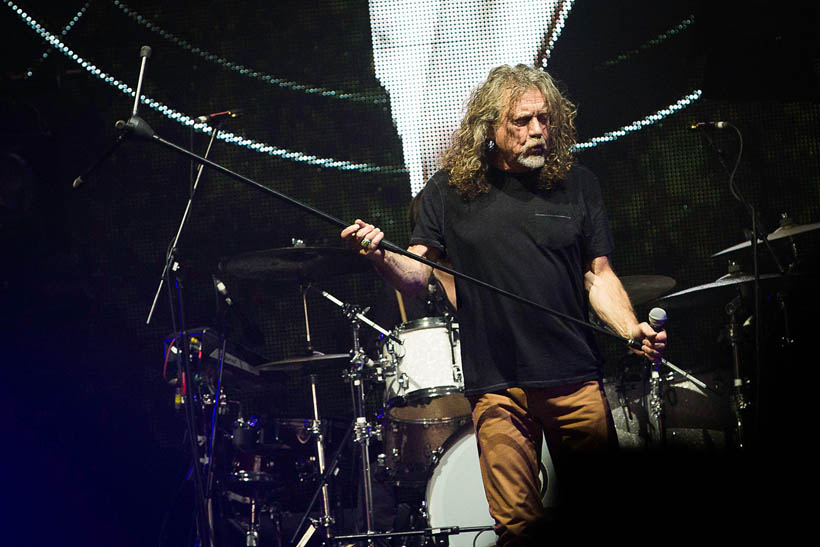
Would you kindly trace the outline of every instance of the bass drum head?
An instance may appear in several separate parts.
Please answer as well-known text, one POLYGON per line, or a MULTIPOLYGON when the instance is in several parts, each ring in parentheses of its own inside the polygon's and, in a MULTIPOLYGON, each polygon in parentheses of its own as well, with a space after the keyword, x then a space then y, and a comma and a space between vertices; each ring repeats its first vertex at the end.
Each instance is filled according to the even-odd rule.
MULTIPOLYGON (((489 508, 482 482, 475 433, 471 423, 452 437, 429 479, 426 490, 426 500, 429 526, 434 528, 442 527, 493 526, 494 521, 489 512, 489 508)), ((554 505, 556 492, 554 468, 545 442, 542 438, 542 463, 541 467, 542 501, 546 507, 554 505)), ((496 534, 492 529, 484 532, 470 532, 451 535, 448 542, 451 547, 488 547, 496 544, 496 534)))

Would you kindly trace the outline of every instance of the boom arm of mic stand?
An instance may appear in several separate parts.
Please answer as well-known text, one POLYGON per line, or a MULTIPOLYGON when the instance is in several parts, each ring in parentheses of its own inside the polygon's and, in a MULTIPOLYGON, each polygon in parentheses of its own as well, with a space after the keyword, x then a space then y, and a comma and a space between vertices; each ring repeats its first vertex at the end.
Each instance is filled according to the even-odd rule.
MULTIPOLYGON (((271 195, 343 229, 350 225, 347 222, 286 195, 249 178, 228 169, 217 163, 202 157, 159 136, 143 121, 138 118, 132 123, 135 117, 131 117, 126 125, 132 127, 132 133, 142 138, 150 139, 187 157, 202 163, 227 176, 271 195)), ((379 246, 385 250, 402 255, 476 285, 569 322, 575 323, 608 336, 616 338, 622 342, 631 345, 632 341, 605 329, 562 313, 468 275, 429 260, 406 250, 386 240, 382 240, 379 246)))

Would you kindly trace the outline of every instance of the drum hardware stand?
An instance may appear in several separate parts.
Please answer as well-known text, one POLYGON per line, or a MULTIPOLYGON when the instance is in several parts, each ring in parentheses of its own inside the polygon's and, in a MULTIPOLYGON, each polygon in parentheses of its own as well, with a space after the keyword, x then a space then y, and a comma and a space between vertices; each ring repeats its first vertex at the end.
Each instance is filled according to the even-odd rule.
MULTIPOLYGON (((335 476, 338 471, 338 463, 341 453, 347 445, 353 434, 355 427, 355 420, 351 424, 326 468, 320 478, 320 482, 305 512, 290 541, 290 544, 294 544, 298 536, 308 519, 313 507, 317 501, 320 495, 324 493, 326 486, 331 476, 335 476)), ((298 546, 304 546, 319 526, 324 526, 327 522, 321 520, 312 522, 299 541, 298 546)))
POLYGON ((374 508, 372 486, 372 472, 370 462, 370 438, 379 436, 379 432, 367 421, 365 406, 366 397, 365 384, 365 369, 374 367, 374 362, 366 356, 360 342, 359 331, 363 322, 399 344, 403 343, 397 336, 368 319, 360 308, 343 302, 324 290, 316 289, 327 299, 341 308, 344 314, 351 323, 353 347, 351 354, 351 367, 345 374, 346 380, 350 383, 355 422, 354 420, 355 440, 360 446, 360 452, 365 505, 365 516, 367 533, 373 532, 374 508))
MULTIPOLYGON (((320 474, 324 474, 326 468, 324 442, 324 437, 319 416, 317 391, 316 387, 317 381, 317 374, 310 374, 311 391, 314 419, 310 429, 314 435, 316 440, 317 460, 320 474)), ((324 480, 320 487, 322 499, 322 515, 319 520, 319 524, 325 529, 325 534, 327 538, 331 538, 332 534, 331 527, 335 521, 331 514, 331 509, 329 493, 327 482, 324 480)))
POLYGON ((360 541, 364 540, 371 542, 375 539, 388 539, 396 537, 411 536, 423 536, 425 540, 425 544, 440 545, 445 546, 449 544, 448 536, 463 533, 481 532, 493 531, 493 526, 455 526, 449 527, 426 528, 421 530, 413 530, 409 531, 373 533, 338 536, 334 538, 335 542, 340 546, 343 542, 360 541))
POLYGON ((726 312, 729 317, 729 322, 726 327, 726 333, 732 350, 733 372, 733 385, 732 406, 735 422, 737 448, 745 449, 744 421, 743 413, 748 408, 748 404, 744 397, 743 390, 743 379, 741 375, 741 363, 740 348, 741 326, 737 319, 737 313, 739 313, 742 302, 741 296, 739 295, 726 305, 726 312))
MULTIPOLYGON (((754 352, 756 403, 755 411, 758 419, 755 420, 755 428, 759 428, 762 403, 760 399, 761 377, 762 364, 760 355, 761 335, 761 295, 759 262, 758 258, 759 241, 762 241, 781 275, 785 275, 786 271, 774 250, 769 239, 769 234, 762 222, 758 211, 754 204, 743 195, 734 179, 743 151, 743 139, 741 131, 734 125, 727 122, 727 126, 732 128, 736 132, 739 142, 739 151, 731 172, 723 161, 723 153, 706 132, 703 133, 711 147, 718 152, 718 159, 729 175, 728 185, 732 195, 745 209, 751 221, 751 233, 748 234, 752 250, 754 283, 754 352)), ((739 372, 735 369, 735 379, 734 394, 737 399, 734 404, 734 409, 737 421, 739 448, 743 447, 742 419, 739 412, 747 406, 742 397, 739 372)), ((736 335, 737 327, 733 317, 729 327, 729 336, 733 349, 733 355, 737 352, 736 335)), ((789 221, 788 215, 781 215, 781 223, 789 221)), ((738 368, 739 357, 735 356, 734 361, 734 368, 738 368)))

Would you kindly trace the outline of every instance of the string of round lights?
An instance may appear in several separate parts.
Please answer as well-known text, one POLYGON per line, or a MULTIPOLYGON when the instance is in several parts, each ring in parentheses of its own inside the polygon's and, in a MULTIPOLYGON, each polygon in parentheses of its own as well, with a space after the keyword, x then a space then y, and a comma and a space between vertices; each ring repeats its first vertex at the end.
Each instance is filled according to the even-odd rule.
POLYGON ((593 138, 583 143, 576 144, 572 150, 576 152, 585 149, 592 148, 600 144, 614 141, 623 136, 659 122, 665 118, 686 107, 702 97, 702 90, 695 90, 669 106, 619 129, 608 132, 601 136, 593 138))
MULTIPOLYGON (((346 171, 356 171, 368 173, 381 173, 390 174, 407 172, 403 167, 387 167, 330 158, 323 158, 285 149, 228 132, 220 132, 217 139, 274 157, 325 168, 330 168, 346 171)), ((125 94, 133 97, 136 93, 133 88, 110 75, 79 55, 10 0, 6 0, 6 4, 31 28, 43 39, 61 53, 74 61, 91 74, 125 94)), ((206 123, 198 122, 193 118, 175 110, 162 103, 143 94, 140 98, 140 102, 170 119, 203 133, 210 134, 214 129, 206 123)))
POLYGON ((381 92, 358 93, 339 91, 290 81, 254 70, 194 46, 188 42, 163 29, 119 0, 114 0, 113 4, 129 17, 141 25, 154 32, 178 46, 202 58, 247 77, 255 79, 271 85, 290 90, 332 98, 377 104, 386 104, 389 99, 381 92))
POLYGON ((599 70, 617 65, 630 59, 636 55, 659 45, 670 38, 679 34, 691 26, 695 19, 694 15, 690 15, 675 27, 665 32, 633 49, 620 54, 613 59, 604 62, 594 67, 593 70, 599 70))
MULTIPOLYGON (((70 32, 84 14, 87 12, 90 2, 86 2, 86 3, 60 32, 61 37, 65 37, 70 32)), ((26 72, 24 76, 27 79, 32 77, 36 68, 49 57, 51 51, 51 47, 44 52, 26 72)))
MULTIPOLYGON (((274 157, 325 168, 330 168, 345 171, 356 171, 368 173, 399 174, 408 173, 404 167, 390 166, 378 166, 366 163, 358 163, 330 158, 323 158, 285 149, 229 132, 220 132, 218 138, 223 141, 274 157)), ((57 37, 46 29, 11 0, 5 0, 5 4, 45 41, 58 51, 78 64, 88 72, 123 93, 132 97, 136 92, 129 85, 106 73, 76 53, 57 37)), ((575 145, 573 151, 578 152, 610 142, 659 122, 701 98, 702 90, 695 90, 669 106, 619 129, 607 132, 603 135, 575 145)), ((145 95, 141 95, 140 102, 172 120, 206 134, 210 134, 214 129, 206 123, 203 123, 145 95)), ((69 31, 87 9, 88 2, 70 24, 69 31)))
POLYGON ((546 69, 551 54, 554 47, 564 28, 567 17, 574 4, 574 0, 568 0, 562 4, 554 27, 549 35, 543 50, 539 52, 538 59, 535 63, 541 65, 542 69, 546 69))

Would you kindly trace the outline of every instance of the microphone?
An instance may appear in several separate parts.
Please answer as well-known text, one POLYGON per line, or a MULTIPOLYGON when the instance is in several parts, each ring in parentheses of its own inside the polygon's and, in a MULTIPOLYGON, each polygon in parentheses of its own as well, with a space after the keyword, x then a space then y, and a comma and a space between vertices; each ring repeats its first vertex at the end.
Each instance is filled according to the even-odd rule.
POLYGON ((217 291, 224 299, 225 303, 229 306, 233 306, 233 302, 228 293, 226 285, 219 278, 213 277, 215 287, 217 291))
POLYGON ((648 316, 648 323, 653 330, 659 332, 664 329, 664 325, 667 320, 667 314, 665 310, 659 307, 655 307, 649 312, 648 316))
POLYGON ((703 128, 725 129, 730 126, 730 123, 726 121, 709 121, 707 122, 697 122, 693 124, 688 128, 691 130, 697 130, 703 128))
POLYGON ((205 123, 212 119, 221 117, 226 116, 231 118, 235 118, 243 113, 243 109, 237 108, 209 114, 196 117, 195 120, 200 123, 205 123))
MULTIPOLYGON (((667 313, 661 308, 657 307, 652 309, 649 313, 648 323, 655 332, 659 332, 662 330, 667 318, 667 313)), ((633 349, 638 350, 642 350, 642 343, 640 339, 631 338, 627 341, 627 345, 633 349)))
POLYGON ((258 326, 254 323, 243 313, 238 304, 235 304, 229 295, 225 283, 215 276, 212 276, 215 288, 228 307, 226 311, 231 310, 235 313, 241 325, 242 330, 249 343, 258 346, 264 344, 264 335, 258 326))

